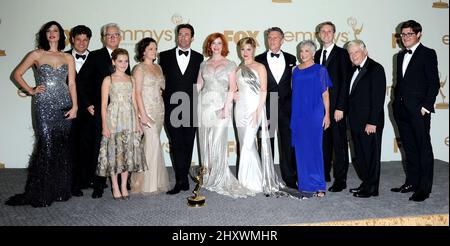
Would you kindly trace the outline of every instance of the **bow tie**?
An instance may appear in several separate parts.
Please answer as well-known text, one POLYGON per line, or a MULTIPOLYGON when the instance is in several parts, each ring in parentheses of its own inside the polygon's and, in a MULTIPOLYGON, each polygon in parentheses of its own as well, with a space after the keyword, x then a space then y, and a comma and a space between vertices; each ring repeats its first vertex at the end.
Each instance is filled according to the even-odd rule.
POLYGON ((77 54, 75 55, 76 59, 82 58, 84 61, 86 59, 86 55, 81 55, 77 54))
POLYGON ((363 68, 359 65, 355 66, 355 69, 356 67, 355 72, 357 68, 358 72, 359 71, 363 68))
POLYGON ((407 52, 408 54, 412 54, 412 50, 408 49, 407 49, 404 51, 406 55, 407 52))
POLYGON ((187 57, 189 55, 189 51, 186 51, 178 50, 178 54, 179 56, 184 55, 187 57))
POLYGON ((279 58, 280 56, 280 54, 276 54, 272 53, 270 54, 272 58, 274 57, 279 58))

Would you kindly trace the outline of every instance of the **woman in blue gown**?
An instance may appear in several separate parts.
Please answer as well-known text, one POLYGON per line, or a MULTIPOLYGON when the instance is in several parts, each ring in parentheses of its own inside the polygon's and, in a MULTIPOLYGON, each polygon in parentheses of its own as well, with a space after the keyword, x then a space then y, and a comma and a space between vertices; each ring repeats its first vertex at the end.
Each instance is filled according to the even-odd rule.
POLYGON ((322 138, 324 129, 328 128, 330 123, 329 108, 329 98, 328 89, 332 84, 326 68, 318 64, 314 64, 314 54, 316 50, 316 44, 310 40, 306 40, 299 43, 301 64, 294 68, 292 78, 292 115, 291 119, 292 139, 292 144, 295 149, 297 162, 298 184, 298 188, 304 198, 308 198, 313 196, 324 197, 326 189, 322 149, 322 138))

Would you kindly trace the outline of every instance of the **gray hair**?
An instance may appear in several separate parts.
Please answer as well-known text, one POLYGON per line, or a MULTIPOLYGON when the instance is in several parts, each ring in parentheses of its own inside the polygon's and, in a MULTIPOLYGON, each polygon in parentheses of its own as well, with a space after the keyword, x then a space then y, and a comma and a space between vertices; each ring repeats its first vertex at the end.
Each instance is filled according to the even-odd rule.
POLYGON ((103 38, 106 34, 107 29, 111 27, 114 27, 118 29, 120 33, 120 28, 118 24, 114 23, 109 23, 107 24, 103 26, 102 26, 101 30, 101 34, 103 38))
POLYGON ((284 33, 281 28, 277 27, 272 27, 267 30, 267 35, 268 35, 272 32, 279 32, 281 35, 283 39, 284 37, 284 33))
POLYGON ((317 45, 311 40, 304 40, 299 43, 299 47, 300 49, 304 47, 308 48, 313 54, 315 53, 317 49, 317 45))
POLYGON ((351 41, 350 41, 345 45, 347 50, 351 47, 354 46, 356 46, 360 48, 365 51, 367 50, 366 47, 365 43, 361 40, 353 40, 351 41))

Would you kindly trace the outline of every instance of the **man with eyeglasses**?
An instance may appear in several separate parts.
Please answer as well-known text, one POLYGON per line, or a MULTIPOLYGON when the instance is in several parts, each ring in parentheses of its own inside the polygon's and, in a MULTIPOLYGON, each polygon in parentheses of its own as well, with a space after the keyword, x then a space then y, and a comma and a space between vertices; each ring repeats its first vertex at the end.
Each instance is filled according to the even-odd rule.
MULTIPOLYGON (((103 194, 103 190, 106 186, 106 177, 95 176, 95 173, 97 165, 101 139, 102 135, 101 108, 101 86, 104 78, 111 75, 114 71, 111 58, 111 53, 119 46, 121 39, 121 34, 119 26, 114 23, 110 23, 103 26, 101 29, 102 41, 105 47, 91 52, 87 58, 85 63, 80 71, 78 75, 80 87, 79 105, 80 110, 87 110, 90 120, 89 133, 85 132, 84 134, 91 136, 87 144, 90 151, 84 154, 88 156, 90 161, 86 165, 90 168, 88 172, 92 180, 92 185, 94 189, 92 194, 92 198, 101 198, 103 194)), ((125 72, 130 76, 130 66, 125 72)))
POLYGON ((437 63, 437 56, 434 50, 426 47, 419 42, 422 35, 422 28, 420 24, 413 20, 409 20, 401 24, 401 39, 405 49, 397 55, 397 69, 395 89, 395 98, 393 104, 394 118, 397 124, 402 146, 405 152, 406 164, 406 179, 404 184, 398 188, 392 188, 391 192, 399 192, 403 193, 414 192, 409 200, 420 202, 428 198, 432 188, 434 159, 431 142, 430 132, 431 114, 434 110, 434 104, 440 87, 437 63))

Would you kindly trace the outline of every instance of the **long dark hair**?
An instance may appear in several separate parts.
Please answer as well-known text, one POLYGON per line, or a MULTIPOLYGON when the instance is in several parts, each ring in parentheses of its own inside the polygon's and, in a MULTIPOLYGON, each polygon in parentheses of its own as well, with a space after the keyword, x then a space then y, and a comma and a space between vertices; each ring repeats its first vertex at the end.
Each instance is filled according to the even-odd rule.
POLYGON ((58 47, 58 51, 64 50, 65 46, 65 40, 66 38, 63 27, 57 22, 55 21, 51 21, 44 24, 36 35, 37 48, 42 49, 47 51, 50 49, 50 45, 47 39, 46 34, 47 30, 53 25, 56 25, 59 30, 59 35, 58 47))

